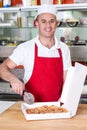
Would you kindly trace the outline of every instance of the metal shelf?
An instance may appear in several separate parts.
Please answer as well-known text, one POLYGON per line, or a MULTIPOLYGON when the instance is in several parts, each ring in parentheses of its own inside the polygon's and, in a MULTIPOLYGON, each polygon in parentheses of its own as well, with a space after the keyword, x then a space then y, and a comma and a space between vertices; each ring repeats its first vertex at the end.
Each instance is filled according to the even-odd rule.
MULTIPOLYGON (((54 5, 57 9, 57 10, 61 11, 68 10, 87 10, 87 3, 79 3, 75 4, 64 4, 58 5, 60 4, 54 5)), ((27 7, 21 7, 21 11, 33 11, 37 10, 39 6, 31 6, 27 7)))
MULTIPOLYGON (((75 4, 64 4, 58 5, 60 4, 54 5, 57 9, 58 11, 71 10, 87 10, 87 3, 79 3, 75 4)), ((30 6, 28 7, 21 7, 21 11, 35 11, 36 9, 36 12, 39 6, 30 6)))
POLYGON ((62 11, 67 10, 86 10, 87 12, 87 3, 79 3, 75 4, 67 4, 55 5, 57 9, 58 10, 62 11))
MULTIPOLYGON (((68 10, 87 10, 87 3, 78 3, 76 4, 63 4, 59 5, 59 4, 54 5, 57 9, 57 10, 61 11, 68 10)), ((25 11, 37 11, 37 10, 39 6, 38 4, 37 6, 33 6, 21 7, 12 7, 4 8, 0 8, 0 12, 7 12, 5 13, 12 12, 25 11)))
POLYGON ((6 8, 0 8, 0 12, 6 13, 17 12, 18 12, 22 9, 19 7, 10 7, 6 8))

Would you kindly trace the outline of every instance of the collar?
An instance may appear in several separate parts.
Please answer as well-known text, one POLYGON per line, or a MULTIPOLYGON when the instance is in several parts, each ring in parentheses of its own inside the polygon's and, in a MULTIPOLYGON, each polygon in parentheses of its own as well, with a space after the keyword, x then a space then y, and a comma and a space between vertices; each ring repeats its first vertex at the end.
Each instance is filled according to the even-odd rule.
POLYGON ((50 51, 60 48, 60 43, 56 37, 53 39, 55 39, 55 43, 50 49, 41 44, 40 40, 39 39, 39 34, 36 38, 36 43, 38 47, 39 49, 39 47, 48 51, 50 51))

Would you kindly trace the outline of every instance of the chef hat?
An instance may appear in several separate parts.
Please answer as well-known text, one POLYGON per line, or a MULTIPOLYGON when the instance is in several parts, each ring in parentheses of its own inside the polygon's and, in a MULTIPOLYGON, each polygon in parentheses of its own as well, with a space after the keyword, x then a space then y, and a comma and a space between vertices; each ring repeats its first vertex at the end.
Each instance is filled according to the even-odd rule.
POLYGON ((43 13, 48 13, 52 14, 56 16, 57 11, 55 6, 51 4, 42 4, 42 5, 38 7, 38 9, 37 16, 43 13))

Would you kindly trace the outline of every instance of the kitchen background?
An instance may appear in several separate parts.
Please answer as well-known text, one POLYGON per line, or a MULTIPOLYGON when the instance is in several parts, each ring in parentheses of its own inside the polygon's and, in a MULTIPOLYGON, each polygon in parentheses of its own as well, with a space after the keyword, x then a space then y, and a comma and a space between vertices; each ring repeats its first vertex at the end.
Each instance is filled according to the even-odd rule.
MULTIPOLYGON (((8 57, 17 45, 23 42, 31 39, 36 36, 38 32, 35 26, 35 22, 34 20, 37 12, 35 11, 30 11, 20 12, 19 10, 19 13, 10 11, 9 13, 7 12, 0 11, 0 53, 0 62, 3 62, 4 59, 8 57)), ((86 65, 87 65, 87 28, 86 30, 87 22, 87 10, 82 11, 80 10, 71 10, 73 11, 67 10, 69 11, 58 11, 57 15, 60 22, 56 30, 56 35, 59 40, 64 40, 65 43, 70 46, 69 47, 71 52, 72 61, 73 64, 75 60, 76 61, 78 61, 86 65), (71 24, 68 24, 67 19, 71 19, 75 21, 71 24)), ((22 98, 21 96, 14 93, 11 88, 9 83, 6 82, 1 79, 0 80, 0 99, 3 100, 21 100, 22 98)), ((23 79, 23 75, 24 71, 23 67, 20 66, 12 71, 18 78, 23 79)), ((70 0, 63 0, 61 3, 61 0, 54 0, 54 4, 69 4, 80 3, 81 0, 74 0, 76 1, 70 0)), ((87 89, 86 85, 87 83, 87 79, 85 82, 85 86, 83 90, 83 94, 81 99, 81 103, 87 103, 87 89)), ((10 5, 8 6, 14 7, 23 6, 21 0, 12 0, 10 5)), ((1 11, 2 9, 6 9, 5 7, 1 7, 1 11)), ((40 3, 40 1, 38 1, 38 6, 40 3)), ((32 5, 35 4, 37 3, 32 3, 32 5)), ((0 0, 1 3, 2 0, 0 0)))

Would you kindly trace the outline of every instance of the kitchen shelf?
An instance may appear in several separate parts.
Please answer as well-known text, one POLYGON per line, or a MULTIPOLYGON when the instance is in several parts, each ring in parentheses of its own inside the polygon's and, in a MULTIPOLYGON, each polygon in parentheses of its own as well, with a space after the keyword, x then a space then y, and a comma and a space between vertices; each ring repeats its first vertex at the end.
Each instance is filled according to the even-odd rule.
POLYGON ((30 26, 22 27, 20 27, 8 26, 3 27, 2 25, 2 27, 0 26, 1 29, 7 29, 5 28, 12 29, 22 29, 20 30, 25 29, 29 29, 27 28, 31 29, 36 27, 30 27, 32 26, 28 27, 30 26))
POLYGON ((57 26, 60 28, 86 28, 87 26, 87 25, 78 25, 74 27, 74 26, 71 27, 67 25, 63 26, 65 25, 57 26))
POLYGON ((82 11, 87 10, 87 3, 78 3, 76 4, 67 4, 55 5, 58 11, 59 10, 61 11, 64 10, 62 11, 67 10, 65 11, 70 10, 84 10, 82 11))
POLYGON ((6 8, 0 8, 0 12, 6 13, 17 12, 21 11, 21 8, 19 7, 10 7, 6 8))
MULTIPOLYGON (((7 26, 1 25, 3 26, 0 26, 1 29, 6 29, 4 28, 13 29, 29 29, 27 28, 32 29, 36 27, 32 26, 28 26, 24 27, 10 26, 7 26)), ((66 25, 63 25, 59 26, 56 27, 60 28, 86 28, 87 26, 87 25, 80 25, 69 27, 71 26, 66 25)))
MULTIPOLYGON (((79 3, 75 4, 60 4, 62 5, 57 4, 53 5, 57 8, 58 11, 71 10, 87 10, 87 3, 79 3)), ((39 6, 30 6, 26 7, 21 7, 21 11, 37 11, 37 10, 39 6)))
MULTIPOLYGON (((87 10, 87 3, 77 3, 75 4, 60 4, 62 5, 57 4, 53 5, 57 8, 57 10, 61 11, 68 10, 84 10, 82 11, 87 10)), ((33 6, 21 7, 12 7, 4 8, 0 8, 0 12, 6 12, 4 13, 12 12, 25 11, 37 11, 37 10, 39 6, 38 4, 37 6, 33 6)))

